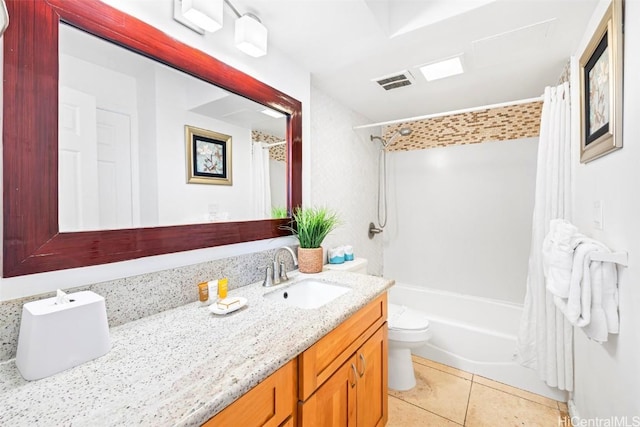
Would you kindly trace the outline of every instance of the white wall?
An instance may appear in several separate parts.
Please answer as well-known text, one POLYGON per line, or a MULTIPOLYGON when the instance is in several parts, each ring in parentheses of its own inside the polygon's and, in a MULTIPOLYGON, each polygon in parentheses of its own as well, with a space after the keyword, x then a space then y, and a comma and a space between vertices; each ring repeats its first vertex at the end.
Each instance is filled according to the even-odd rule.
POLYGON ((366 123, 367 119, 356 114, 313 86, 311 96, 312 103, 311 124, 312 139, 311 162, 311 203, 315 206, 324 206, 337 210, 343 225, 330 234, 322 244, 325 249, 347 244, 353 246, 355 256, 367 258, 369 262, 368 273, 377 275, 382 274, 382 244, 379 236, 372 240, 368 238, 368 223, 375 220, 376 204, 376 165, 377 146, 369 140, 369 130, 355 131, 354 126, 366 123))
POLYGON ((177 89, 187 87, 194 83, 192 78, 167 67, 155 67, 156 103, 157 166, 159 225, 185 224, 207 222, 209 215, 209 205, 217 205, 218 212, 227 214, 229 220, 247 220, 256 218, 251 201, 251 129, 230 124, 224 121, 190 111, 188 91, 177 89), (186 149, 184 141, 185 135, 184 124, 215 131, 232 137, 230 149, 232 185, 187 184, 186 175, 186 149))
MULTIPOLYGON (((197 48, 301 101, 303 106, 302 120, 303 144, 303 197, 309 198, 310 126, 309 112, 310 96, 310 73, 294 63, 271 45, 267 56, 260 58, 249 57, 236 49, 233 40, 233 25, 226 24, 220 32, 203 36, 197 34, 172 19, 173 0, 138 1, 120 0, 109 0, 105 2, 158 28, 171 36, 197 48)), ((118 263, 11 278, 0 278, 0 300, 5 300, 52 291, 59 287, 67 289, 72 287, 178 267, 235 255, 254 252, 293 243, 291 238, 269 240, 146 258, 118 263)))
POLYGON ((136 90, 137 92, 137 80, 131 75, 114 71, 93 63, 72 56, 61 54, 60 59, 59 84, 95 96, 97 107, 124 113, 135 118, 138 112, 136 90))
MULTIPOLYGON (((638 269, 640 262, 640 161, 640 97, 640 54, 640 1, 626 1, 623 136, 623 149, 587 164, 578 166, 575 175, 575 207, 574 222, 585 233, 604 242, 614 250, 624 250, 629 252, 629 268, 620 268, 619 287, 619 298, 620 332, 618 336, 610 335, 610 341, 602 345, 588 340, 580 329, 575 329, 575 391, 573 397, 579 416, 586 419, 627 416, 630 424, 633 416, 640 417, 640 273, 638 269), (594 229, 592 214, 594 201, 602 201, 604 206, 604 230, 594 229)), ((579 57, 609 3, 603 0, 599 5, 583 38, 575 53, 579 57)), ((574 69, 572 83, 574 88, 573 99, 578 99, 575 90, 577 86, 577 73, 574 69)))
POLYGON ((389 223, 384 233, 384 271, 386 276, 407 284, 508 301, 521 304, 524 300, 534 198, 537 138, 523 140, 503 141, 400 152, 392 152, 388 154, 389 182, 389 223))
POLYGON ((139 171, 137 179, 132 182, 132 186, 138 186, 140 198, 140 227, 150 227, 159 225, 158 179, 149 179, 158 175, 158 151, 157 146, 158 134, 157 117, 155 109, 157 104, 156 76, 151 68, 146 73, 146 78, 138 79, 137 92, 137 97, 139 105, 139 126, 134 134, 140 134, 140 129, 144 129, 145 138, 138 138, 138 150, 134 157, 140 159, 141 154, 147 160, 143 162, 138 161, 139 171))

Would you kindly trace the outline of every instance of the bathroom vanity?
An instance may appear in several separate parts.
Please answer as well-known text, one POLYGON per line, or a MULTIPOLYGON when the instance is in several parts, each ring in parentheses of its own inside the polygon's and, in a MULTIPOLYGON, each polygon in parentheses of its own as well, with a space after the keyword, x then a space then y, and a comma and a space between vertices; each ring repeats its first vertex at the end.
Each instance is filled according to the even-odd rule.
POLYGON ((386 323, 387 297, 386 292, 364 307, 304 352, 281 368, 205 424, 207 426, 221 426, 228 425, 257 426, 266 425, 333 426, 335 421, 339 420, 351 426, 383 426, 387 419, 387 334, 386 323))
POLYGON ((267 289, 257 283, 230 291, 230 295, 248 298, 247 307, 225 316, 218 316, 194 303, 125 324, 111 329, 112 350, 105 356, 42 380, 28 382, 21 377, 13 360, 0 365, 0 425, 177 425, 181 426, 214 425, 258 425, 329 425, 323 418, 347 414, 350 425, 383 426, 387 418, 386 395, 386 354, 387 348, 386 313, 386 290, 394 284, 392 280, 345 272, 328 271, 312 276, 317 279, 336 283, 350 288, 349 292, 316 309, 300 309, 263 296, 292 284, 287 283, 267 289))

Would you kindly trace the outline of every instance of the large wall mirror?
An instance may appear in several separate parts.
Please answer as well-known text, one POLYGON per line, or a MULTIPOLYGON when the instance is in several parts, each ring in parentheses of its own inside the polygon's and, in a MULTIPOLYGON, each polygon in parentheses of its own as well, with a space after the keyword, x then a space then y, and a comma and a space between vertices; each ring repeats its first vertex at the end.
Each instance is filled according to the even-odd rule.
POLYGON ((12 22, 4 37, 4 127, 3 131, 4 227, 3 277, 114 262, 161 254, 276 237, 288 234, 280 228, 293 207, 301 204, 301 106, 298 101, 234 69, 97 0, 9 0, 8 7, 12 22))

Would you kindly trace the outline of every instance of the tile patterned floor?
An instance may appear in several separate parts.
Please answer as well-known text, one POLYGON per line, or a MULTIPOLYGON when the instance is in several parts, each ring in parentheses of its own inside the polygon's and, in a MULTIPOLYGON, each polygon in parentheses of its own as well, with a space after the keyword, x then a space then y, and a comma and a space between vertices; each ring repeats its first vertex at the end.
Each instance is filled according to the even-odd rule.
POLYGON ((405 392, 389 390, 389 419, 386 427, 454 427, 458 426, 479 427, 510 427, 515 426, 538 427, 554 427, 567 425, 561 421, 568 419, 566 404, 550 399, 419 357, 413 356, 417 384, 415 388, 405 392))

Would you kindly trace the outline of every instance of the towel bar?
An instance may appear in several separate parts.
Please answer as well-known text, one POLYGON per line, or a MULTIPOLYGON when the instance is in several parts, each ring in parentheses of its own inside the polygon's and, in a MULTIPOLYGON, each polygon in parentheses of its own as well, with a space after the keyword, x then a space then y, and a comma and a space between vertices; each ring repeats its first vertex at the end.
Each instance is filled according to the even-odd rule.
POLYGON ((617 252, 606 253, 602 252, 594 252, 591 256, 591 260, 594 261, 612 262, 626 267, 628 266, 628 253, 624 251, 617 252))

